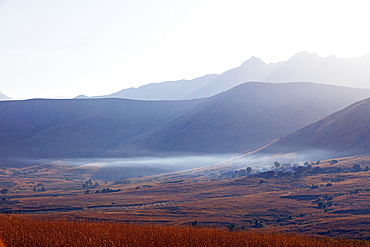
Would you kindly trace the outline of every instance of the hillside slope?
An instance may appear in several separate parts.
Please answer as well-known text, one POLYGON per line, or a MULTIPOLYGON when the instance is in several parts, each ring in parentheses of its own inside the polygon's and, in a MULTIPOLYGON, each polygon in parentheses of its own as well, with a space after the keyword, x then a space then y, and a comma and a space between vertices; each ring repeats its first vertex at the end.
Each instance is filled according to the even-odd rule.
POLYGON ((74 100, 43 100, 9 101, 0 102, 0 145, 0 158, 7 159, 49 158, 74 157, 80 158, 97 156, 122 142, 126 138, 142 133, 175 117, 199 103, 201 100, 187 101, 160 101, 156 102, 119 99, 76 99, 74 100))
POLYGON ((370 153, 370 99, 366 99, 355 103, 342 110, 335 113, 323 119, 281 138, 272 144, 260 150, 257 154, 276 154, 299 153, 305 153, 322 156, 321 158, 326 158, 344 156, 364 155, 370 153))
POLYGON ((212 97, 199 100, 177 101, 144 101, 121 99, 93 99, 5 101, 0 103, 0 160, 8 162, 13 161, 29 162, 33 159, 92 158, 100 158, 144 156, 204 154, 220 154, 240 152, 255 147, 289 133, 320 119, 356 101, 370 96, 370 90, 357 89, 309 83, 261 83, 256 82, 244 84, 212 97))
POLYGON ((208 98, 195 108, 163 125, 152 129, 146 133, 127 139, 116 151, 118 152, 126 146, 134 147, 140 150, 187 152, 231 153, 240 152, 255 147, 305 126, 349 105, 357 100, 366 98, 370 94, 370 90, 365 90, 309 83, 284 83, 280 84, 252 82, 243 84, 221 94, 208 98))

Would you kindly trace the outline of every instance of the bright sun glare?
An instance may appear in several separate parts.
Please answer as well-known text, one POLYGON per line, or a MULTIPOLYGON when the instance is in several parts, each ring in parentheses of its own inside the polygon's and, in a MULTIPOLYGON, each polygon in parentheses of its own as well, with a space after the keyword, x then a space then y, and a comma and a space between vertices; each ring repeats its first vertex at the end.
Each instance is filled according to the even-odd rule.
POLYGON ((1 55, 0 62, 2 68, 0 90, 16 98, 45 97, 73 97, 79 94, 92 95, 108 94, 130 87, 135 87, 145 84, 170 80, 189 79, 212 73, 219 73, 238 66, 253 55, 268 63, 286 60, 301 51, 309 51, 324 57, 331 55, 342 57, 360 57, 369 52, 370 38, 367 31, 370 20, 366 1, 276 1, 206 0, 148 1, 142 0, 106 1, 5 1, 0 2, 0 31, 3 35, 0 44, 1 55))

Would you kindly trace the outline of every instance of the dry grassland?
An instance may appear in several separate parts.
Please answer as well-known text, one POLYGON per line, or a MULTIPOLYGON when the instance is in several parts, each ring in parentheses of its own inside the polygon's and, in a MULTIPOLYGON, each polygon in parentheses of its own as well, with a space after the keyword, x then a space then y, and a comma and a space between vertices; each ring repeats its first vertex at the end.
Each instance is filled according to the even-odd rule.
POLYGON ((97 180, 99 186, 89 189, 90 193, 86 194, 87 189, 82 186, 91 177, 84 170, 72 169, 64 167, 31 167, 23 169, 5 169, 0 175, 0 188, 9 188, 9 193, 0 196, 0 214, 22 214, 43 215, 52 218, 70 217, 76 219, 123 222, 130 223, 149 223, 167 225, 188 225, 196 221, 198 226, 207 227, 221 227, 225 229, 231 225, 251 231, 270 233, 274 232, 308 234, 334 237, 370 239, 370 171, 363 170, 370 162, 370 157, 338 158, 338 163, 332 164, 326 160, 312 166, 322 169, 332 169, 341 168, 339 172, 304 173, 299 175, 264 177, 253 176, 223 177, 218 174, 214 175, 215 170, 189 173, 179 173, 131 179, 129 184, 114 183, 110 181, 97 180), (363 169, 358 172, 352 171, 353 164, 360 164, 363 169), (109 187, 114 192, 108 193, 100 192, 109 187), (41 191, 42 185, 45 190, 41 191))
POLYGON ((141 247, 159 246, 163 247, 167 246, 216 247, 220 246, 229 247, 238 246, 271 247, 355 247, 370 246, 366 241, 336 239, 317 237, 282 234, 266 234, 254 232, 237 231, 233 232, 217 228, 182 227, 172 226, 146 225, 133 225, 118 223, 77 222, 62 220, 47 220, 33 219, 29 217, 11 216, 2 216, 0 219, 0 234, 7 246, 37 247, 50 246, 57 247, 76 246, 83 246, 87 247, 92 246, 128 246, 132 247, 136 246, 141 247))

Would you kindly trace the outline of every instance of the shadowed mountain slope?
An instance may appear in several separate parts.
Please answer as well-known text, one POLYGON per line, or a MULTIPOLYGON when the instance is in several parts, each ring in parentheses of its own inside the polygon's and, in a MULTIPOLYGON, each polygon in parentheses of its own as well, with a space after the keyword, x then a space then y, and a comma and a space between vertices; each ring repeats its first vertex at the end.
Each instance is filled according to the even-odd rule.
POLYGON ((276 154, 299 153, 307 153, 321 155, 319 158, 327 158, 343 156, 365 155, 370 153, 370 98, 356 103, 355 103, 342 110, 330 115, 323 119, 281 138, 275 142, 260 150, 257 154, 276 154))
POLYGON ((193 153, 232 153, 244 151, 287 134, 322 118, 356 101, 370 96, 370 90, 357 89, 309 83, 284 83, 280 84, 251 82, 243 84, 225 92, 212 97, 199 100, 179 101, 142 101, 122 99, 93 99, 5 101, 0 103, 0 161, 27 161, 31 159, 50 158, 54 159, 71 158, 152 156, 193 153))
POLYGON ((9 101, 0 102, 0 153, 0 157, 7 158, 31 158, 90 157, 97 156, 122 142, 126 138, 142 133, 177 116, 200 102, 202 100, 184 101, 160 101, 156 102, 119 99, 86 99, 76 100, 43 100, 9 101))
POLYGON ((195 108, 163 125, 142 134, 126 140, 116 151, 118 152, 125 146, 135 147, 141 150, 191 152, 232 153, 239 152, 252 148, 291 132, 345 107, 359 99, 366 98, 370 90, 365 90, 309 83, 285 83, 279 84, 251 82, 243 84, 221 94, 208 98, 195 108))

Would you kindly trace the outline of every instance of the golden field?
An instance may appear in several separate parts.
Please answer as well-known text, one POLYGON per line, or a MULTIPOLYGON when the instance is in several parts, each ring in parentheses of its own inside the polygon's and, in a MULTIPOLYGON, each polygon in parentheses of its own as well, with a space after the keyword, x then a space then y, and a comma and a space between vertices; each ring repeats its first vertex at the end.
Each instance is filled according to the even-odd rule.
POLYGON ((123 246, 132 247, 167 246, 216 247, 220 246, 229 247, 238 246, 264 247, 268 246, 273 247, 335 247, 370 246, 370 242, 355 240, 334 239, 319 237, 303 236, 284 234, 267 234, 254 232, 236 231, 231 232, 224 229, 216 228, 183 227, 171 226, 147 225, 134 225, 119 223, 83 222, 76 222, 64 220, 50 220, 34 219, 29 217, 11 216, 0 217, 0 234, 6 246, 38 247, 49 246, 57 247, 76 246, 102 246, 123 246))

